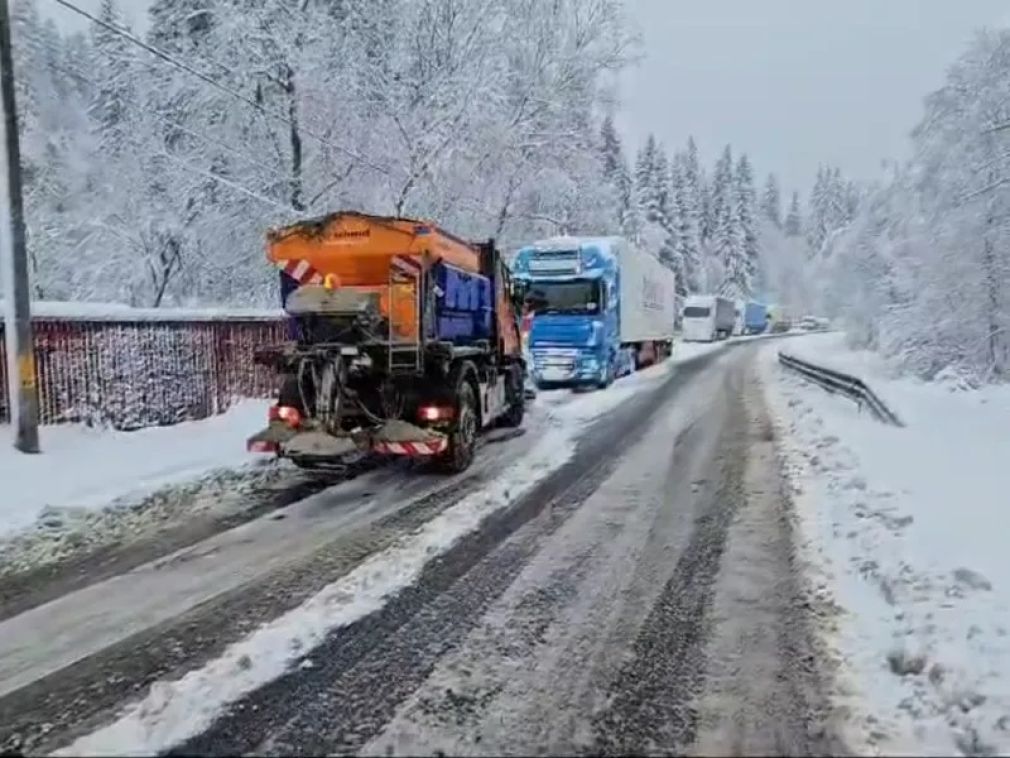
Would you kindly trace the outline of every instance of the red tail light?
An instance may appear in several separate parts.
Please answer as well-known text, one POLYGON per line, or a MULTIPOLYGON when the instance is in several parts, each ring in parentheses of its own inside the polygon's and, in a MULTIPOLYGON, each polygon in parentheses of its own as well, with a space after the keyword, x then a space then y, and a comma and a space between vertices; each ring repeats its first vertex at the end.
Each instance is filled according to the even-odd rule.
POLYGON ((448 420, 454 416, 454 408, 447 406, 441 406, 428 405, 422 406, 418 409, 418 417, 420 421, 434 422, 448 420))
POLYGON ((270 408, 268 417, 269 421, 283 421, 293 428, 300 426, 302 420, 302 416, 298 409, 290 406, 285 406, 275 405, 270 408))

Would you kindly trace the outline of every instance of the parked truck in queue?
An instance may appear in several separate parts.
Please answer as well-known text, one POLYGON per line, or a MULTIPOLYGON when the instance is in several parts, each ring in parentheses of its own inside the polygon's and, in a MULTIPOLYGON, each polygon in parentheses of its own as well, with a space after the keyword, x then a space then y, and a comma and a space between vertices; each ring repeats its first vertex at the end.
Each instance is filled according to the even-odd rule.
POLYGON ((734 300, 719 295, 693 295, 686 298, 683 310, 682 327, 684 341, 714 341, 728 338, 733 332, 737 319, 737 309, 734 300))
POLYGON ((529 244, 518 251, 511 265, 517 288, 527 294, 536 306, 530 337, 530 352, 533 360, 532 375, 537 387, 607 387, 615 378, 665 358, 671 353, 676 315, 675 274, 650 255, 619 237, 558 237, 529 244))
POLYGON ((750 301, 746 303, 744 315, 744 333, 748 335, 756 335, 764 333, 768 326, 769 317, 767 308, 764 304, 754 301, 750 301))
POLYGON ((268 231, 267 258, 280 269, 282 299, 291 327, 289 341, 257 350, 255 361, 276 371, 279 400, 270 410, 267 427, 246 442, 249 450, 278 454, 305 468, 324 468, 342 463, 349 454, 368 452, 428 458, 448 473, 466 470, 474 456, 478 433, 493 425, 520 426, 524 415, 523 362, 510 276, 492 240, 478 244, 467 242, 426 221, 340 212, 268 231))

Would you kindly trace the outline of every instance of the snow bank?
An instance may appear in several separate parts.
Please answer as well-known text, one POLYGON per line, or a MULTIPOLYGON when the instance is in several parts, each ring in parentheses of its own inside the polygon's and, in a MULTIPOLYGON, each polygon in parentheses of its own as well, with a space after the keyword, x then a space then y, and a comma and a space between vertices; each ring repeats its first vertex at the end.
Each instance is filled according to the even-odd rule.
POLYGON ((608 390, 586 393, 559 391, 539 393, 533 412, 544 413, 546 431, 530 449, 479 492, 469 495, 413 533, 403 536, 396 544, 370 557, 358 568, 327 587, 299 607, 271 621, 233 645, 218 658, 176 680, 154 682, 144 699, 129 706, 116 721, 87 735, 55 753, 59 755, 129 755, 161 752, 206 729, 225 707, 289 670, 320 644, 331 630, 351 623, 381 608, 392 595, 416 582, 427 562, 450 549, 458 540, 477 529, 484 518, 516 501, 572 457, 579 432, 588 424, 637 393, 656 386, 684 359, 722 348, 718 345, 682 351, 677 357, 616 382, 608 390))
MULTIPOLYGON (((245 452, 245 439, 264 425, 269 400, 243 400, 223 414, 202 420, 129 432, 119 432, 74 425, 44 427, 40 430, 42 454, 31 456, 20 453, 9 443, 0 448, 0 481, 3 493, 3 504, 0 508, 0 536, 32 526, 47 510, 100 509, 119 499, 140 497, 164 486, 196 478, 216 469, 236 467, 254 461, 257 457, 245 452)), ((6 440, 12 440, 12 430, 6 426, 0 426, 6 440)))
POLYGON ((843 608, 831 633, 841 666, 838 703, 852 710, 850 743, 857 752, 878 750, 886 753, 983 754, 1010 753, 1010 572, 1005 535, 1010 475, 1010 386, 967 392, 888 376, 879 355, 846 351, 842 334, 813 336, 766 348, 761 358, 769 399, 777 419, 787 471, 795 491, 805 550, 824 592, 843 608), (846 399, 830 395, 781 369, 774 359, 779 348, 816 363, 860 376, 894 408, 908 428, 898 429, 879 424, 846 399))
MULTIPOLYGON (((31 315, 36 318, 85 321, 127 321, 131 322, 162 321, 274 320, 284 318, 284 312, 278 309, 210 308, 134 308, 120 303, 110 303, 46 301, 32 301, 31 306, 31 315)), ((0 301, 0 314, 5 305, 0 301)))

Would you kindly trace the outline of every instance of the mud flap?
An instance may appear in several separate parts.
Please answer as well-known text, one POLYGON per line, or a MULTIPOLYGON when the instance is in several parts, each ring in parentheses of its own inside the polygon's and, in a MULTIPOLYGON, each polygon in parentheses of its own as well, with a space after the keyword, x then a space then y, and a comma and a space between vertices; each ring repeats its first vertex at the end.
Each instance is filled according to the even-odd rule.
POLYGON ((338 458, 347 454, 361 449, 361 443, 348 436, 336 436, 318 431, 303 431, 295 434, 281 446, 282 453, 293 458, 323 458, 327 459, 338 458))
POLYGON ((247 439, 246 449, 251 452, 258 452, 262 453, 279 452, 281 446, 298 434, 297 430, 293 429, 283 421, 270 422, 268 427, 253 435, 247 439))

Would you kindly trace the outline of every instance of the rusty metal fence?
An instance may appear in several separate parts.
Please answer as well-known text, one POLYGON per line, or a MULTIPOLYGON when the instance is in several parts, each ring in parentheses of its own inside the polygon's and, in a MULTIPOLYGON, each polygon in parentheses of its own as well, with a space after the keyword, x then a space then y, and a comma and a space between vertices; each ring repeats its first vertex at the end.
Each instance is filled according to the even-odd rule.
MULTIPOLYGON (((225 411, 239 397, 268 397, 277 389, 269 368, 253 365, 253 349, 285 338, 285 323, 279 318, 217 318, 205 320, 190 317, 174 321, 168 312, 156 320, 146 320, 33 317, 37 380, 40 394, 40 420, 42 424, 81 423, 130 430, 203 418, 225 411)), ((0 324, 0 423, 10 419, 3 328, 0 324)))

